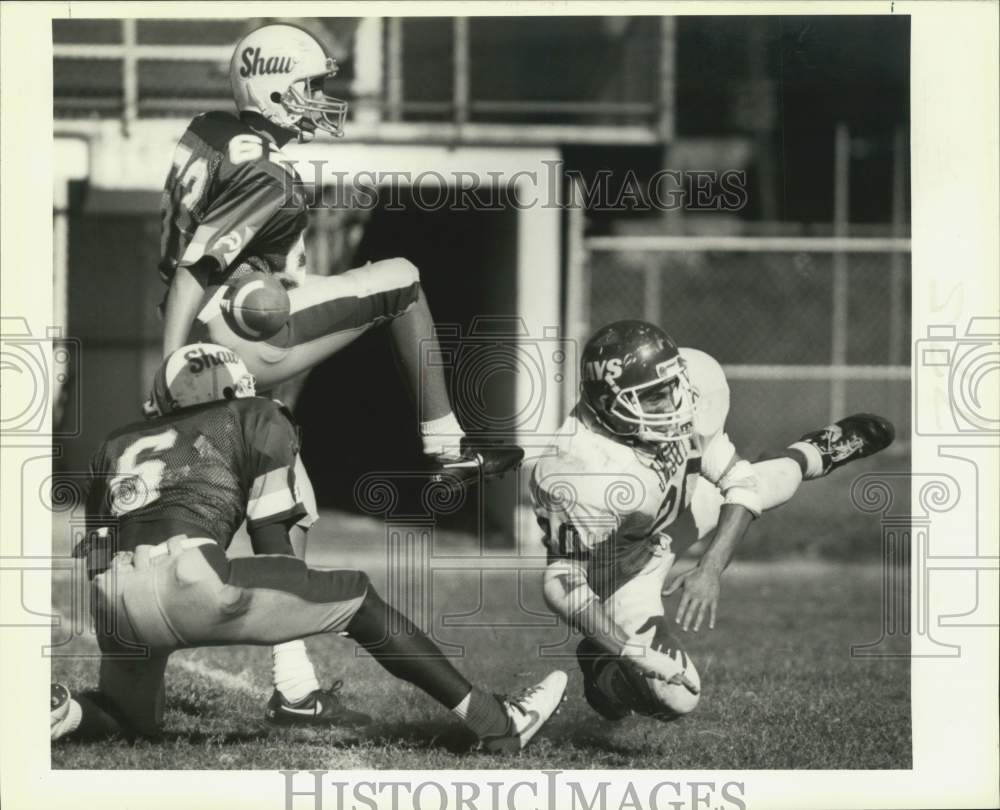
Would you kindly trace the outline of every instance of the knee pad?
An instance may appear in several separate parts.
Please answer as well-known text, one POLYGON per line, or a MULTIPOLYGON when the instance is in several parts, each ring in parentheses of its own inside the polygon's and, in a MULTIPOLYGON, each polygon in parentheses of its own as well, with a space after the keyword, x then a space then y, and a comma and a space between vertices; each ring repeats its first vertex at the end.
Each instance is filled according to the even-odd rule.
POLYGON ((396 257, 387 261, 392 267, 391 271, 402 280, 406 284, 420 283, 420 275, 418 267, 408 259, 401 257, 396 257))
POLYGON ((389 290, 406 288, 420 283, 420 276, 418 268, 407 259, 398 257, 369 264, 349 272, 358 274, 363 287, 370 292, 381 292, 389 290))

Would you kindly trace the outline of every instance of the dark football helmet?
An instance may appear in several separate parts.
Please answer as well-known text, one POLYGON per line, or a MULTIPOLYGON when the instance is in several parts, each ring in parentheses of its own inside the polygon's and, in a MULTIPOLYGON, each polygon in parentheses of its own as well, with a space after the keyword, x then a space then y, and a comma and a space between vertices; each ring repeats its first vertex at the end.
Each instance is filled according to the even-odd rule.
POLYGON ((601 425, 615 436, 655 444, 686 439, 693 433, 693 397, 684 362, 673 339, 657 326, 644 321, 626 320, 610 324, 597 331, 585 345, 581 362, 581 399, 592 411, 601 425))

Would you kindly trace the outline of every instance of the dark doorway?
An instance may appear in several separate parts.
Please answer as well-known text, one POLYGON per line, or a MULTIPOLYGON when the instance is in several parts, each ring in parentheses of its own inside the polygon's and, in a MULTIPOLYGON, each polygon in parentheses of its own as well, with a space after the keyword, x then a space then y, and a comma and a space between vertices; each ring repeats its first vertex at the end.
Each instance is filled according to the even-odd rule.
MULTIPOLYGON (((378 327, 312 371, 298 402, 296 416, 305 433, 304 457, 320 506, 357 512, 353 494, 355 484, 364 473, 380 470, 414 470, 420 457, 416 409, 394 363, 386 330, 378 327)), ((398 256, 407 258, 420 269, 422 285, 438 325, 467 335, 477 317, 513 316, 517 310, 517 211, 507 204, 494 210, 459 210, 455 193, 435 210, 429 210, 412 189, 397 189, 372 212, 352 265, 398 256)), ((513 398, 513 380, 492 386, 486 394, 501 411, 513 398)), ((472 502, 447 520, 457 528, 475 519, 472 502)), ((414 504, 399 503, 400 510, 420 512, 419 499, 413 494, 414 504)), ((427 193, 423 202, 433 202, 434 194, 427 193)), ((493 505, 489 512, 501 513, 500 505, 493 505)))

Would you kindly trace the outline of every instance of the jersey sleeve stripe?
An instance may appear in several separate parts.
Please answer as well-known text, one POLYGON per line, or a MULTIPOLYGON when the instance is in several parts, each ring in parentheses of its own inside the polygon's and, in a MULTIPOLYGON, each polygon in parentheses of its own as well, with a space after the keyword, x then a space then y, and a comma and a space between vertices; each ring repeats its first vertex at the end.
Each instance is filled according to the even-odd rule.
POLYGON ((250 500, 248 505, 247 514, 249 521, 259 521, 276 514, 292 509, 297 504, 289 491, 286 489, 282 491, 272 492, 250 500))
POLYGON ((248 520, 259 522, 264 519, 290 510, 300 505, 289 485, 290 471, 288 467, 283 467, 260 475, 254 481, 248 501, 247 514, 248 520))

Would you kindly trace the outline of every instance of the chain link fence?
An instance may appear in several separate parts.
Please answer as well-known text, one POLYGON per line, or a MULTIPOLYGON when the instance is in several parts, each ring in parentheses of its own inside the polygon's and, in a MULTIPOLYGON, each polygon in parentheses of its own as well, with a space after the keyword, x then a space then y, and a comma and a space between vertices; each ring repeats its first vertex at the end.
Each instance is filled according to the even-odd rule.
MULTIPOLYGON (((681 344, 700 347, 726 365, 827 366, 834 363, 834 252, 760 252, 705 250, 659 252, 628 249, 625 241, 621 250, 597 250, 588 256, 590 279, 587 320, 593 326, 640 313, 648 320, 665 325, 681 344)), ((887 367, 909 365, 909 347, 907 342, 910 265, 908 253, 851 253, 843 259, 847 278, 846 320, 845 373, 857 372, 857 367, 887 367)))

